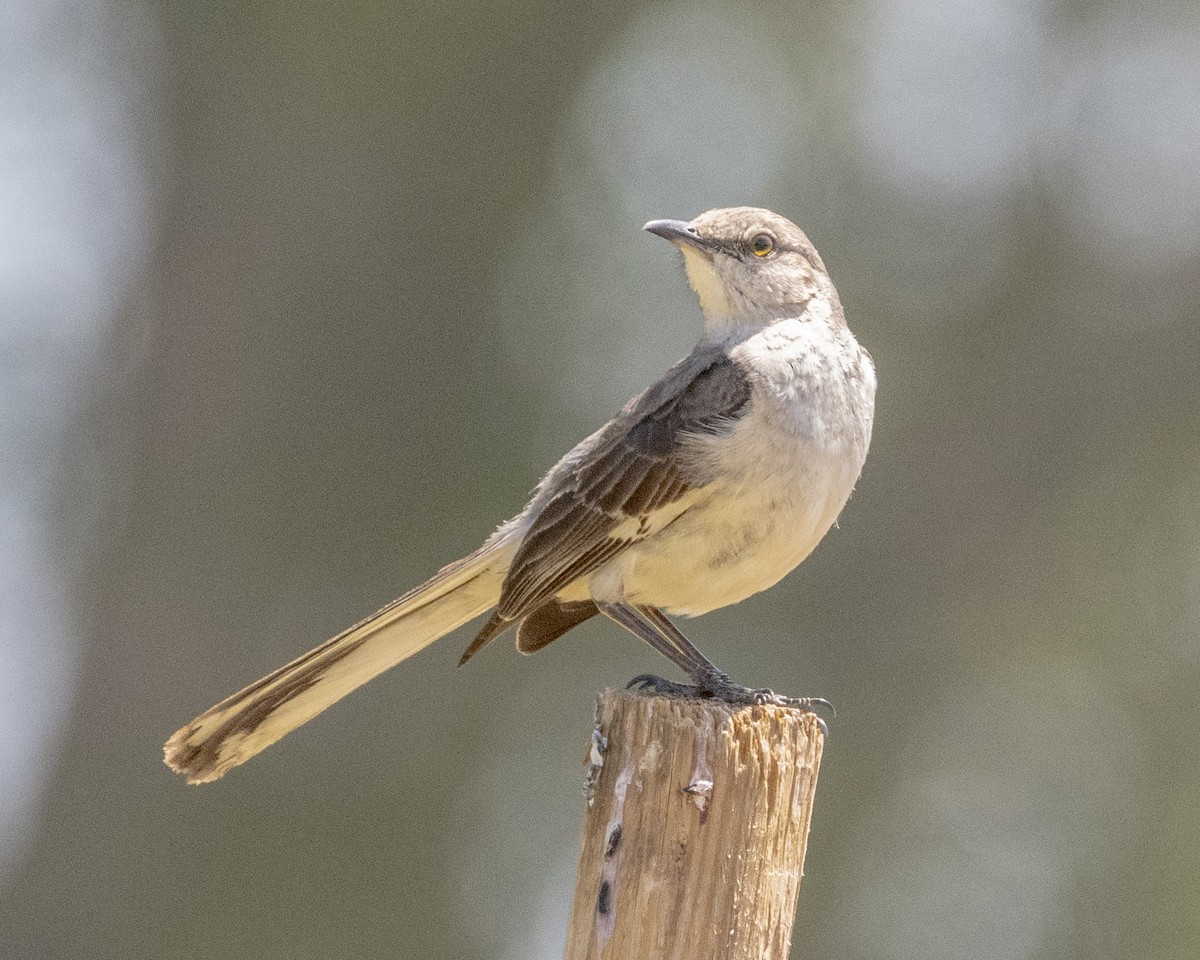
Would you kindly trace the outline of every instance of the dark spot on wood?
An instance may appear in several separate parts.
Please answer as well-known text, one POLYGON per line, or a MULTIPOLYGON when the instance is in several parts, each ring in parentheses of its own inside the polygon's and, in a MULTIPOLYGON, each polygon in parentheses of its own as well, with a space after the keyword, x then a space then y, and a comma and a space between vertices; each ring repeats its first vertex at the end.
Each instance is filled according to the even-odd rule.
POLYGON ((611 859, 619 847, 622 839, 622 826, 618 823, 613 826, 609 834, 604 855, 605 860, 611 859))
POLYGON ((612 907, 611 898, 611 886, 609 880, 604 880, 601 885, 597 899, 597 910, 599 914, 606 915, 610 912, 612 907))

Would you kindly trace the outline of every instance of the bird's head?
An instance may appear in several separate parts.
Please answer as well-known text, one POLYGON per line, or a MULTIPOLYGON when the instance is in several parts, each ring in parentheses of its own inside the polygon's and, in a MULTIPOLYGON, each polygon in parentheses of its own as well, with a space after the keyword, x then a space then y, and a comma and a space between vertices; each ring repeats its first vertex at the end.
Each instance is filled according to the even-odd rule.
POLYGON ((643 228, 674 243, 683 253, 689 282, 698 296, 709 330, 748 325, 766 325, 776 320, 804 316, 808 314, 840 318, 841 310, 837 295, 822 260, 805 234, 794 223, 768 210, 750 207, 713 209, 687 222, 675 220, 653 220, 643 228))

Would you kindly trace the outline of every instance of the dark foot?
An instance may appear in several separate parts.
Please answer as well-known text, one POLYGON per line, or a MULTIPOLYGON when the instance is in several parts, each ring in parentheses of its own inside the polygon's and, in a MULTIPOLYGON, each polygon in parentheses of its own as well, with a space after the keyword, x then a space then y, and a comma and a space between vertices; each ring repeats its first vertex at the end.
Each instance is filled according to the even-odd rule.
POLYGON ((648 674, 643 674, 635 677, 628 683, 626 689, 634 689, 644 692, 652 692, 660 695, 687 698, 693 698, 706 696, 697 686, 677 683, 656 675, 648 674))
POLYGON ((697 684, 702 696, 708 696, 735 704, 762 705, 767 704, 800 709, 811 712, 818 708, 830 710, 831 714, 836 715, 831 703, 824 698, 812 697, 801 698, 787 697, 765 688, 749 688, 733 682, 724 674, 718 674, 697 684))
MULTIPOLYGON (((660 695, 690 698, 711 698, 737 705, 772 705, 800 710, 816 714, 817 709, 827 709, 836 717, 834 707, 827 699, 816 697, 796 698, 783 696, 764 688, 750 688, 734 683, 725 674, 717 672, 706 677, 700 682, 693 685, 677 683, 652 674, 643 674, 634 678, 627 684, 627 688, 653 692, 660 695)), ((828 728, 825 720, 818 715, 817 719, 824 735, 828 737, 828 728)))

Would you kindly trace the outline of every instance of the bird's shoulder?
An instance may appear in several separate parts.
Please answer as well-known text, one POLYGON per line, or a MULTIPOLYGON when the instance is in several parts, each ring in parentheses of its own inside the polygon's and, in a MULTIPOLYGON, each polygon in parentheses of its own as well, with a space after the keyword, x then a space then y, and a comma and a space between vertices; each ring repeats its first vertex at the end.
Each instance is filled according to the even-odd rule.
POLYGON ((620 437, 624 442, 648 453, 671 450, 682 432, 709 432, 741 416, 751 398, 752 378, 744 360, 735 357, 720 343, 703 343, 674 365, 653 385, 629 401, 605 431, 608 441, 620 437))
POLYGON ((746 410, 751 398, 751 384, 740 364, 719 344, 701 344, 645 391, 631 399, 614 419, 567 454, 542 482, 525 515, 527 527, 502 590, 499 612, 504 619, 519 619, 558 590, 657 529, 665 511, 674 515, 686 507, 685 496, 702 482, 680 449, 692 436, 718 433, 730 427, 746 410))

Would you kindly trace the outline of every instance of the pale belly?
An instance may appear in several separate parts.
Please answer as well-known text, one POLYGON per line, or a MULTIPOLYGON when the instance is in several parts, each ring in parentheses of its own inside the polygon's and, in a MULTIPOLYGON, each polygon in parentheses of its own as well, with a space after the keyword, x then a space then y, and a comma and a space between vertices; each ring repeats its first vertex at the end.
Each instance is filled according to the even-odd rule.
POLYGON ((647 604, 677 615, 696 615, 738 602, 777 583, 807 557, 833 525, 853 490, 864 462, 870 439, 874 391, 873 367, 845 346, 808 339, 804 329, 787 331, 782 323, 774 333, 785 339, 773 347, 766 336, 752 360, 761 377, 749 413, 726 434, 697 437, 685 453, 702 466, 708 482, 698 482, 678 516, 660 517, 663 525, 563 591, 562 598, 647 604))
POLYGON ((648 604, 674 614, 692 616, 732 604, 772 586, 804 560, 832 526, 850 494, 859 470, 829 465, 815 470, 810 467, 786 485, 775 476, 719 483, 705 491, 710 494, 653 537, 631 547, 589 577, 587 592, 594 598, 648 604))

